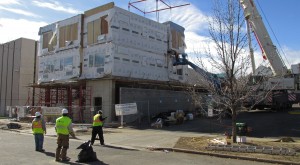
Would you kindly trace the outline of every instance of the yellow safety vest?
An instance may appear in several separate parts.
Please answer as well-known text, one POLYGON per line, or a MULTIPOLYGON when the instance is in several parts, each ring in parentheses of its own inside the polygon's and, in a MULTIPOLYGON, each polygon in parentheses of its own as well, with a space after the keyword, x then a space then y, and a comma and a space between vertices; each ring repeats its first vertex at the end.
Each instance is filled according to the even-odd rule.
POLYGON ((32 131, 33 129, 33 134, 43 134, 44 132, 42 126, 42 121, 41 120, 39 121, 33 121, 32 125, 33 123, 33 128, 32 131))
POLYGON ((57 134, 69 135, 69 131, 68 127, 71 123, 71 119, 69 117, 65 116, 62 116, 57 119, 56 120, 56 130, 57 134))
POLYGON ((100 114, 96 114, 93 118, 93 126, 103 126, 103 123, 100 119, 101 114, 100 116, 100 114))

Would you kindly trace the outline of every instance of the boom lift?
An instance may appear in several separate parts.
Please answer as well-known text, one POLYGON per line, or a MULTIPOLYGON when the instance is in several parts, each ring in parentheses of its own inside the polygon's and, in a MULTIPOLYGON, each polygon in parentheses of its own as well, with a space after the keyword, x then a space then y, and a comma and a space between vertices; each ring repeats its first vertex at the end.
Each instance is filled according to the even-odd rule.
MULTIPOLYGON (((199 67, 187 59, 187 54, 185 53, 178 53, 174 50, 169 50, 168 53, 169 54, 175 57, 173 62, 173 66, 182 65, 188 65, 195 71, 204 78, 205 81, 212 87, 216 94, 217 94, 220 96, 222 95, 221 86, 221 82, 217 75, 206 71, 203 69, 199 67)), ((214 93, 209 94, 203 98, 205 103, 204 108, 205 110, 207 107, 207 111, 210 109, 213 110, 219 110, 223 109, 224 110, 224 107, 221 105, 215 105, 217 104, 213 101, 212 100, 212 94, 214 93)), ((232 114, 227 111, 223 111, 226 113, 223 113, 229 116, 232 114)), ((217 115, 218 115, 223 112, 221 111, 219 111, 217 115)), ((205 113, 209 113, 207 112, 205 112, 205 113)))
POLYGON ((197 73, 204 77, 206 81, 212 85, 217 93, 220 93, 221 91, 221 85, 220 81, 217 76, 217 75, 211 73, 204 70, 188 60, 186 59, 187 55, 186 53, 182 53, 181 56, 183 58, 179 58, 179 54, 175 51, 173 50, 169 50, 168 53, 172 55, 175 55, 175 61, 173 62, 173 66, 180 65, 188 65, 194 69, 197 73))
MULTIPOLYGON (((288 73, 288 70, 276 48, 271 39, 253 0, 239 0, 244 10, 244 15, 247 22, 250 52, 253 69, 253 77, 258 76, 255 70, 255 66, 254 62, 253 51, 251 47, 250 30, 252 30, 257 41, 262 51, 264 59, 266 59, 269 61, 273 74, 271 77, 264 77, 265 81, 264 81, 262 86, 259 87, 257 92, 262 92, 269 93, 266 98, 261 101, 253 106, 254 101, 250 99, 245 105, 247 107, 251 107, 261 109, 267 108, 278 109, 288 109, 292 107, 292 104, 298 103, 300 102, 299 79, 299 72, 292 73, 288 73)), ((255 85, 255 80, 253 84, 250 85, 255 85)))

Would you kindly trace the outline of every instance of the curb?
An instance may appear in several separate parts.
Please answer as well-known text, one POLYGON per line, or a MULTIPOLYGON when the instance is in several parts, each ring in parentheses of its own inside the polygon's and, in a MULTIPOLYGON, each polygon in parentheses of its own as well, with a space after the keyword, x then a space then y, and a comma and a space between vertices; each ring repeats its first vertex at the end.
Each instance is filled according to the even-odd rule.
MULTIPOLYGON (((132 147, 120 145, 107 144, 102 147, 104 147, 118 149, 127 150, 136 151, 140 151, 142 150, 132 147)), ((1 129, 5 131, 18 133, 23 134, 32 135, 32 133, 26 132, 21 131, 16 129, 1 129)), ((86 140, 82 139, 81 139, 77 137, 78 138, 70 138, 70 140, 73 140, 82 142, 86 142, 86 140)), ((45 137, 56 138, 56 135, 44 135, 45 137)))
POLYGON ((194 154, 198 154, 212 156, 223 158, 239 159, 243 160, 247 160, 260 162, 271 163, 287 165, 300 165, 300 163, 298 163, 287 161, 272 160, 268 159, 264 159, 256 158, 241 156, 235 156, 224 154, 212 153, 199 151, 189 150, 177 148, 148 148, 146 149, 153 150, 162 151, 166 150, 176 152, 180 152, 194 154))

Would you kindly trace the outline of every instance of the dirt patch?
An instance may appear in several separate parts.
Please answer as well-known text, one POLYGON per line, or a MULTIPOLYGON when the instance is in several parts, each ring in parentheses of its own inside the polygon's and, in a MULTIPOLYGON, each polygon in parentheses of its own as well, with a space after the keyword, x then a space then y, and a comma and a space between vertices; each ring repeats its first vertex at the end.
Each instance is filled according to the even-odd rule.
POLYGON ((280 155, 272 155, 260 153, 242 153, 238 152, 222 151, 210 151, 205 148, 209 145, 208 144, 209 140, 213 140, 215 137, 214 138, 210 137, 181 137, 177 142, 175 146, 173 147, 177 148, 191 150, 204 152, 211 153, 215 153, 226 154, 234 156, 245 156, 249 157, 274 160, 283 161, 300 162, 300 141, 295 140, 295 142, 284 142, 278 141, 280 142, 264 140, 266 139, 251 140, 247 143, 231 144, 232 145, 241 145, 262 146, 277 147, 284 148, 288 148, 293 149, 296 151, 296 155, 292 156, 280 155))

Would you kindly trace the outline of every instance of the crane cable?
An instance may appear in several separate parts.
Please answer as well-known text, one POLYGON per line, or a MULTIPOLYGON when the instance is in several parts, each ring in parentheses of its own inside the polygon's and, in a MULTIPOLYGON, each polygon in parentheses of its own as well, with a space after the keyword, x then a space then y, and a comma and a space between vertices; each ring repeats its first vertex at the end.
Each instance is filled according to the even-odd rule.
MULTIPOLYGON (((270 25, 269 21, 268 20, 261 7, 258 0, 256 0, 257 3, 261 12, 263 15, 272 33, 276 40, 277 44, 278 44, 281 51, 285 59, 290 66, 290 63, 287 58, 278 40, 271 26, 270 25)), ((281 59, 282 61, 282 58, 281 59)), ((284 62, 283 63, 284 65, 284 62)))

